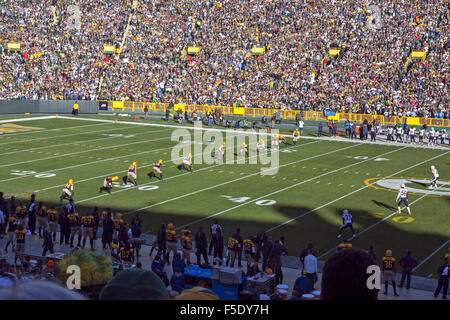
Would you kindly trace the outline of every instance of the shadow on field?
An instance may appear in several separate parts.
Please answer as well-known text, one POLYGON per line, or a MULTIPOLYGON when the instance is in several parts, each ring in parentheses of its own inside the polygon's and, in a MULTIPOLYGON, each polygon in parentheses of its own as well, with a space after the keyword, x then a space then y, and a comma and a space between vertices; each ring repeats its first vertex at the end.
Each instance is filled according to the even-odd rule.
POLYGON ((374 200, 371 201, 377 205, 377 206, 382 207, 389 210, 394 211, 396 210, 395 207, 393 207, 382 202, 374 200))

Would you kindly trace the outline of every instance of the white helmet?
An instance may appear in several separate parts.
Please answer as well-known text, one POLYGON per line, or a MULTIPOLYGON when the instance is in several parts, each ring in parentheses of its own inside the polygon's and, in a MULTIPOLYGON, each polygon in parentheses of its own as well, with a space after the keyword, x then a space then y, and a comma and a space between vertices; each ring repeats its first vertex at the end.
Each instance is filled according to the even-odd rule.
POLYGON ((435 169, 434 165, 432 165, 431 168, 433 171, 435 169))
POLYGON ((401 184, 401 188, 405 188, 405 184, 401 184))

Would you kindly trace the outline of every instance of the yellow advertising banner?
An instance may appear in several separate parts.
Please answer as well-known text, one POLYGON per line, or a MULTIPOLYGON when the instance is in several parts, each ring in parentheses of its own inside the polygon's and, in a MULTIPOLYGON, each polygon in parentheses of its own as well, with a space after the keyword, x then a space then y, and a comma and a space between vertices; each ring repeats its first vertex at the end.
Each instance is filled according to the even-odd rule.
POLYGON ((115 52, 115 47, 112 45, 104 45, 104 50, 102 51, 106 54, 114 54, 115 52))
POLYGON ((260 56, 261 55, 265 52, 265 48, 263 47, 253 47, 251 50, 252 55, 260 56))
POLYGON ((340 54, 340 48, 330 48, 328 54, 331 56, 335 56, 340 54))
POLYGON ((426 51, 424 50, 412 50, 411 55, 412 58, 416 60, 424 60, 426 57, 426 51))
POLYGON ((7 43, 7 48, 11 51, 16 51, 20 50, 21 46, 21 44, 19 43, 14 42, 11 42, 7 43))
POLYGON ((407 117, 407 124, 410 125, 420 125, 420 118, 416 117, 407 117))
POLYGON ((183 112, 185 112, 185 105, 183 104, 174 104, 174 111, 181 110, 183 112))
POLYGON ((112 110, 116 109, 120 109, 124 110, 124 102, 122 101, 113 101, 113 103, 112 110))
POLYGON ((196 46, 198 47, 188 47, 187 51, 189 55, 195 55, 199 54, 202 48, 203 47, 196 46))

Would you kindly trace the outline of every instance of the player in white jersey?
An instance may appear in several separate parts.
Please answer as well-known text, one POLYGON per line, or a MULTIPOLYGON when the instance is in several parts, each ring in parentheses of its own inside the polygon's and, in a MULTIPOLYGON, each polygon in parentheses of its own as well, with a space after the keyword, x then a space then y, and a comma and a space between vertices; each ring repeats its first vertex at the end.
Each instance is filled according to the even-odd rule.
POLYGON ((446 133, 446 129, 442 129, 440 132, 440 142, 441 144, 445 144, 446 133))
POLYGON ((394 141, 393 136, 394 129, 392 127, 388 127, 387 130, 387 141, 394 141))
POLYGON ((265 143, 263 139, 261 138, 260 138, 257 143, 257 151, 259 152, 261 150, 265 150, 265 143))
POLYGON ((432 165, 430 168, 433 175, 432 180, 431 178, 429 189, 437 188, 437 182, 439 179, 439 174, 436 168, 432 165))
POLYGON ((428 134, 428 145, 432 145, 434 142, 434 128, 431 128, 430 132, 428 134))
POLYGON ((439 140, 439 130, 435 130, 433 136, 433 143, 437 145, 439 141, 438 138, 439 140))
POLYGON ((422 145, 423 145, 423 139, 425 135, 426 132, 425 128, 422 127, 419 132, 419 144, 422 145))
POLYGON ((399 126, 398 128, 397 126, 396 133, 396 144, 400 139, 400 142, 403 142, 402 136, 403 134, 403 128, 399 126))
POLYGON ((401 206, 400 208, 401 203, 404 203, 406 205, 408 212, 408 214, 411 214, 410 208, 408 202, 408 191, 405 186, 406 185, 402 184, 399 190, 396 200, 398 203, 398 213, 401 213, 401 206))
POLYGON ((415 144, 415 133, 416 129, 415 127, 411 127, 409 130, 410 144, 414 144, 413 143, 415 144))
POLYGON ((342 219, 343 225, 341 226, 339 231, 338 238, 341 238, 342 234, 342 231, 347 228, 350 228, 354 238, 355 236, 355 232, 353 228, 352 223, 353 219, 351 214, 349 213, 347 209, 345 209, 343 210, 342 219))

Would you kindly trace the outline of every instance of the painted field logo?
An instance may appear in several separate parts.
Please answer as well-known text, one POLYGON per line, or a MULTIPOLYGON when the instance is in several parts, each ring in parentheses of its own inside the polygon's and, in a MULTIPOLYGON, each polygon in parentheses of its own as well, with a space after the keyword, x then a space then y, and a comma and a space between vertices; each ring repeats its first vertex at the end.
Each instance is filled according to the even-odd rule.
POLYGON ((375 178, 371 178, 364 181, 365 184, 371 187, 378 189, 397 193, 399 189, 401 184, 405 184, 405 185, 408 190, 409 194, 428 196, 437 197, 443 197, 445 198, 450 197, 450 181, 443 179, 439 179, 437 183, 437 188, 431 189, 427 189, 430 184, 430 179, 408 177, 379 177, 375 178))
POLYGON ((4 124, 0 125, 0 134, 5 133, 23 132, 35 130, 41 130, 44 128, 26 126, 18 125, 11 123, 6 123, 8 124, 4 124))

